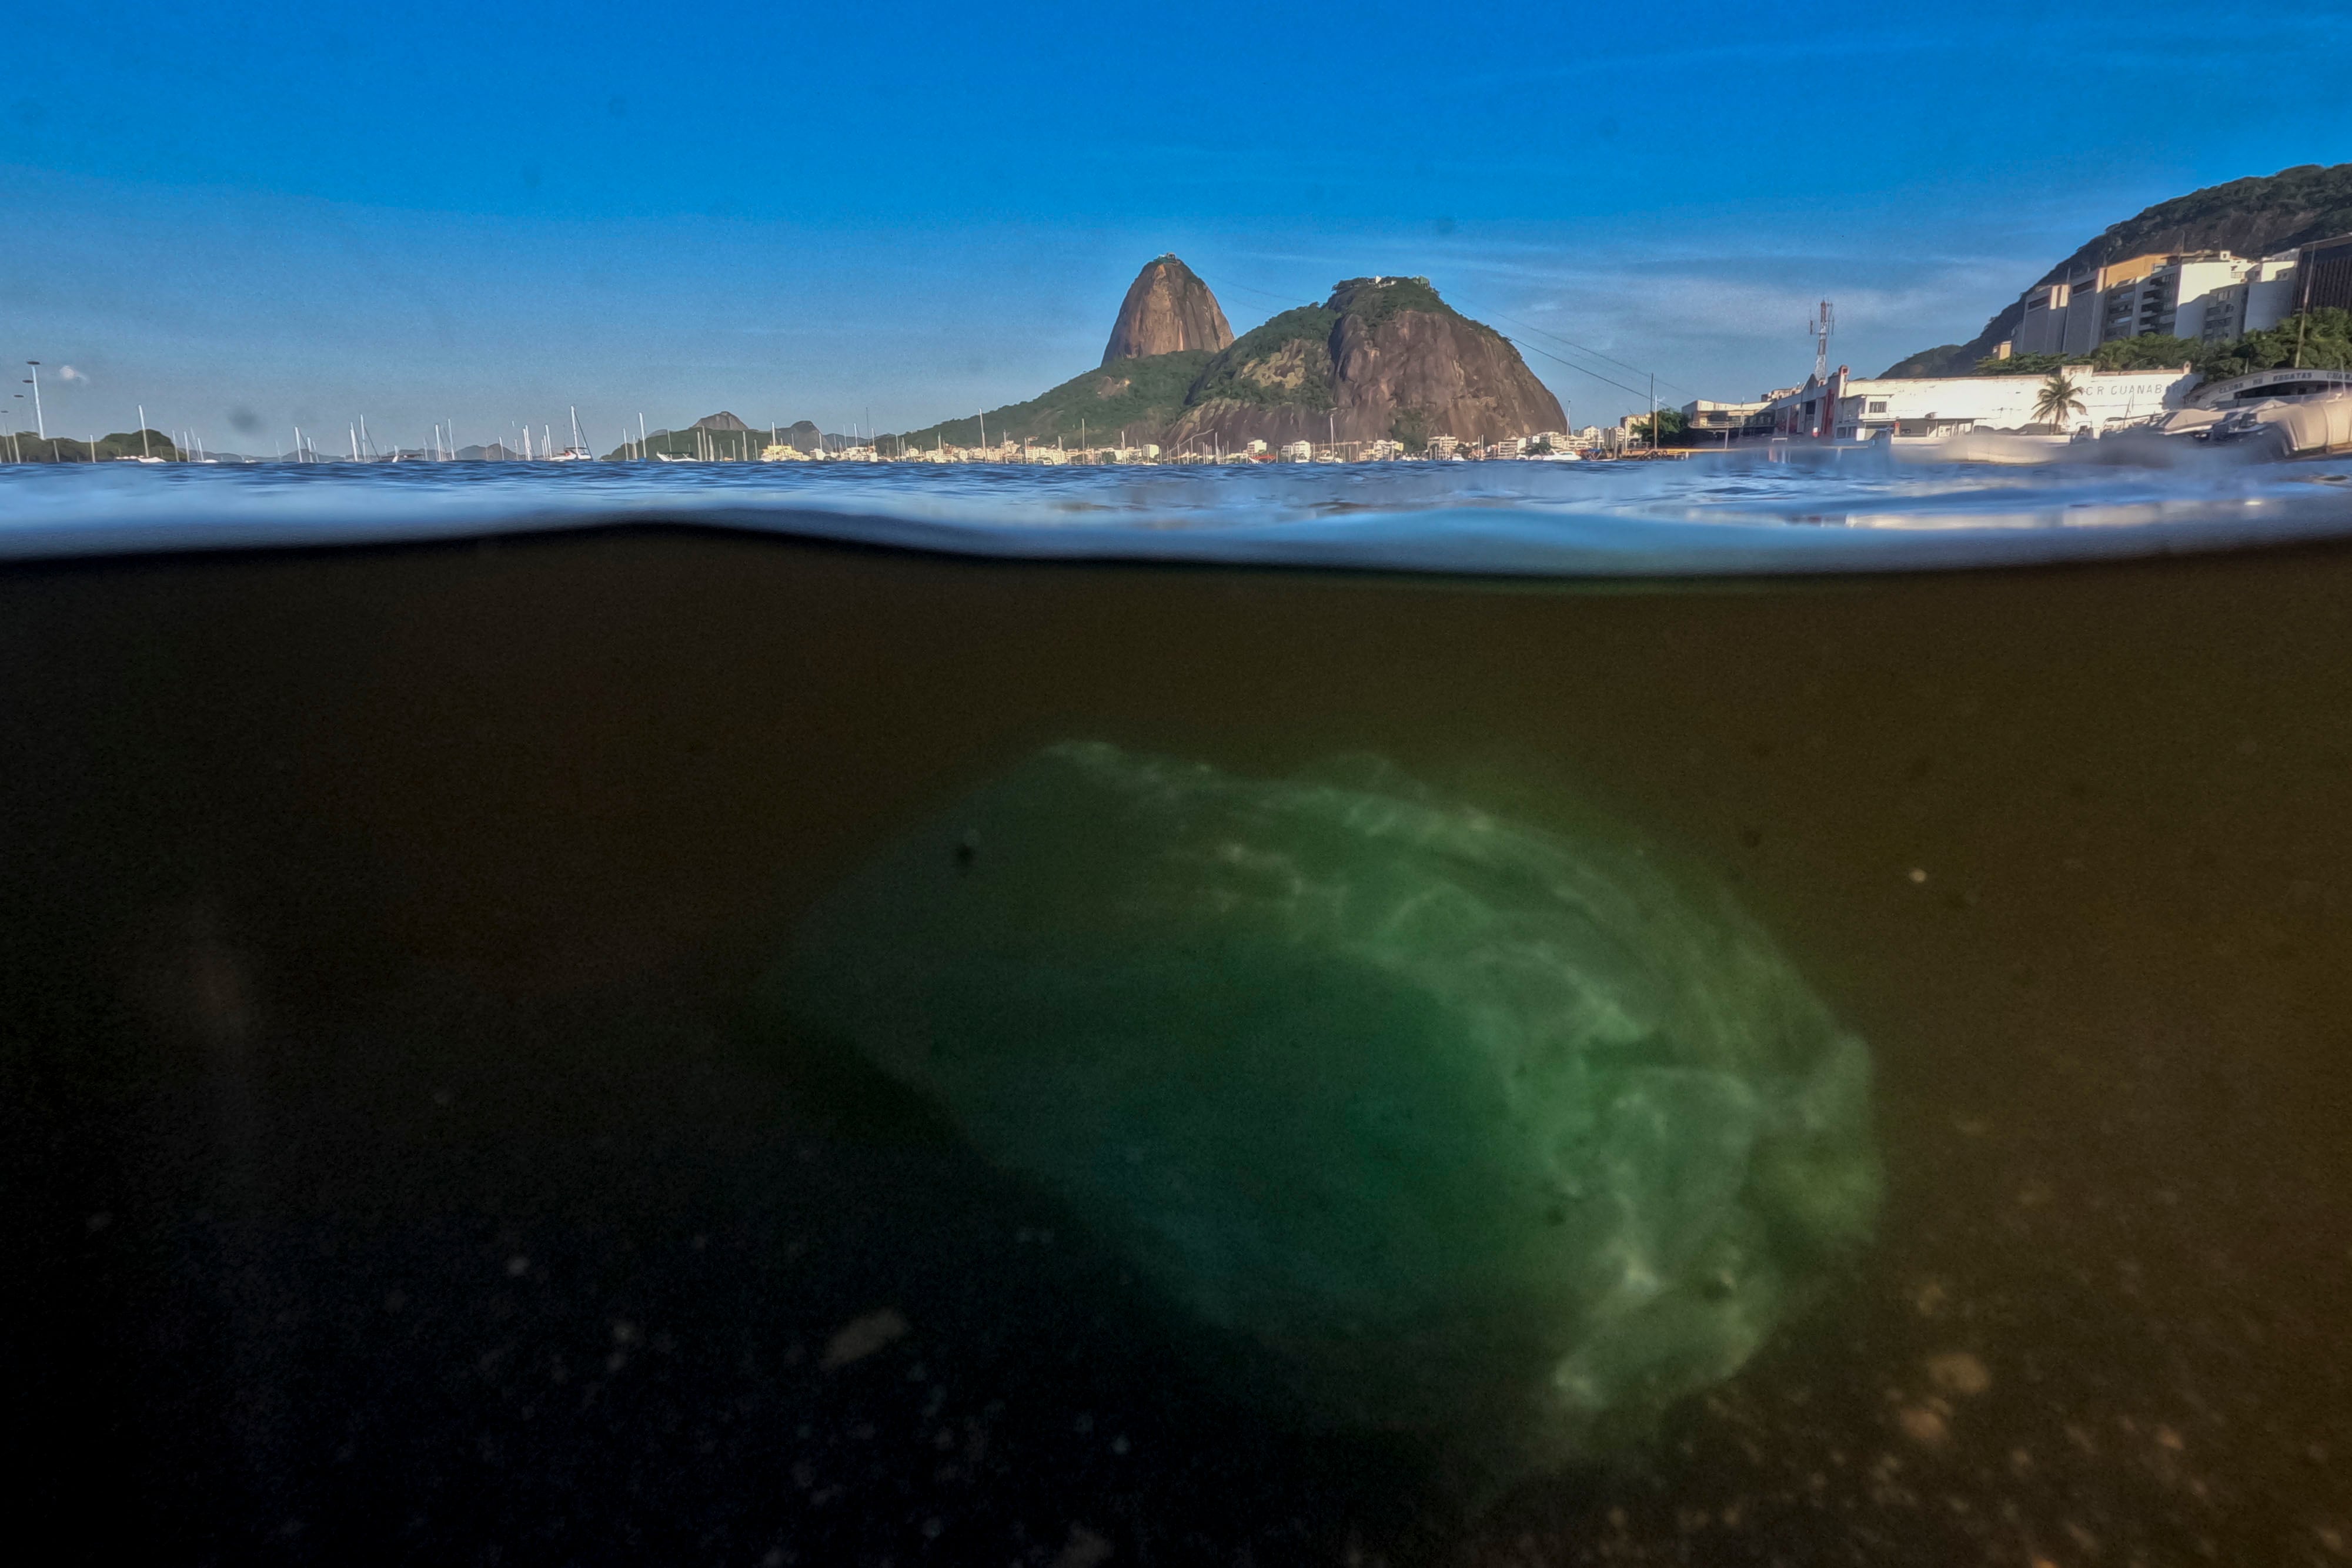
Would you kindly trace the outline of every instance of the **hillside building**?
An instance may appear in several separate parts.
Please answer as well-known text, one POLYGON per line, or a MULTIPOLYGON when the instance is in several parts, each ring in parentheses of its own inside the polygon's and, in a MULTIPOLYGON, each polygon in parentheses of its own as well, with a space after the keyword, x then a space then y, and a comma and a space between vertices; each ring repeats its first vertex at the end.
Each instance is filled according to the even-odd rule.
POLYGON ((2352 309, 2352 235, 2347 235, 2303 247, 2302 260, 2303 279, 2299 296, 2301 308, 2336 308, 2352 309))
POLYGON ((2086 355, 2106 340, 2164 334, 2204 341, 2225 341, 2276 325, 2299 310, 2326 307, 2352 308, 2352 235, 2344 235, 2258 259, 2241 258, 2226 251, 2147 254, 2084 271, 2063 280, 2038 285, 2022 295, 2023 316, 2008 342, 2008 350, 2019 354, 2086 355))

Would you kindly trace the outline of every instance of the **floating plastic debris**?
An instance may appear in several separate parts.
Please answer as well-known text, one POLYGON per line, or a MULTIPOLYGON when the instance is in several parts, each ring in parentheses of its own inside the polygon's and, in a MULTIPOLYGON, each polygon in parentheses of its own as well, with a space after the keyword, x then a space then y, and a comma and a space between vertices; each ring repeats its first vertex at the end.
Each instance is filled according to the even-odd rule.
POLYGON ((1762 934, 1720 897, 1688 894, 1621 839, 1543 832, 1435 796, 1372 760, 1273 782, 1237 779, 1204 766, 1074 742, 1038 753, 888 849, 813 912, 784 978, 792 1014, 937 1103, 987 1159, 1042 1184, 1201 1323, 1246 1341, 1280 1371, 1286 1405, 1321 1427, 1424 1433, 1487 1484, 1583 1457, 1645 1427, 1670 1401, 1730 1376, 1868 1234, 1880 1199, 1864 1045, 1836 1025, 1762 934))

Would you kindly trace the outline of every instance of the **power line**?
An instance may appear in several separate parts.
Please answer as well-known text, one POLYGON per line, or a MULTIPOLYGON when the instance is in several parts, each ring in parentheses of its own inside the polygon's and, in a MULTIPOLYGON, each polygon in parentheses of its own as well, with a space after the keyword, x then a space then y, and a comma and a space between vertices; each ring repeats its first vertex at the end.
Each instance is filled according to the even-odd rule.
POLYGON ((1570 369, 1639 397, 1646 397, 1650 395, 1645 389, 1630 386, 1534 345, 1524 343, 1506 336, 1505 340, 1513 343, 1515 347, 1541 355, 1570 369))
MULTIPOLYGON (((1645 367, 1636 366, 1586 345, 1580 344, 1555 334, 1496 314, 1495 319, 1525 331, 1532 332, 1573 350, 1604 361, 1635 373, 1647 375, 1654 373, 1645 367)), ((1686 392, 1690 390, 1660 376, 1658 380, 1661 385, 1686 392)))
POLYGON ((1258 289, 1249 286, 1236 283, 1228 283, 1226 287, 1276 301, 1292 301, 1296 297, 1258 289))
MULTIPOLYGON (((1541 348, 1507 336, 1505 340, 1525 351, 1536 353, 1564 367, 1639 398, 1654 400, 1654 387, 1634 387, 1541 348)), ((1496 315, 1495 319, 1526 331, 1545 337, 1566 347, 1637 374, 1654 377, 1656 383, 1687 392, 1688 389, 1605 353, 1544 330, 1496 315)), ((1229 280, 1225 287, 1272 300, 1284 301, 1291 298, 1229 280)))
MULTIPOLYGON (((1540 329, 1496 314, 1493 318, 1526 332, 1542 336, 1567 348, 1640 375, 1654 374, 1644 367, 1633 365, 1601 351, 1540 329)), ((1506 339, 1521 349, 1540 354, 1565 367, 1640 397, 1651 395, 1646 388, 1634 387, 1544 350, 1514 339, 1506 339)), ((1291 298, 1235 282, 1228 282, 1226 287, 1279 302, 1291 298)), ((1664 377, 1657 377, 1658 384, 1687 393, 1690 390, 1664 377)))

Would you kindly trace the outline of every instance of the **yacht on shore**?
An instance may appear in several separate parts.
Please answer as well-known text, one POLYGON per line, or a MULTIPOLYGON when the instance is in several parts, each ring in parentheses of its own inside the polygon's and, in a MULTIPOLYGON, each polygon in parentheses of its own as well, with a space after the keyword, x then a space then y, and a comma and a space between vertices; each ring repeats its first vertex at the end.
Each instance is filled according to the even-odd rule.
POLYGON ((2213 444, 2251 444, 2281 459, 2352 455, 2352 370, 2311 370, 2281 367, 2196 389, 2188 399, 2189 405, 2166 423, 2168 433, 2193 420, 2198 427, 2189 433, 2213 444))

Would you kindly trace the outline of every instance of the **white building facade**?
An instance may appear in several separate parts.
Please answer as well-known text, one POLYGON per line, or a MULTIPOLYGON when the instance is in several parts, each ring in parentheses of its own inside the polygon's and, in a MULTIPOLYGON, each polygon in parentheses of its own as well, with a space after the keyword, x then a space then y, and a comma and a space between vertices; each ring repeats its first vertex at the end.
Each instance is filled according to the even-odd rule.
POLYGON ((2203 341, 2225 341, 2277 325, 2305 304, 2306 264, 2319 246, 2306 246, 2259 259, 2240 258, 2226 251, 2144 255, 2081 273, 2063 281, 2038 285, 2021 296, 2022 318, 2009 340, 2013 353, 2086 355, 2105 341, 2139 336, 2166 335, 2203 341))
MULTIPOLYGON (((2049 432, 2034 413, 2047 378, 2032 374, 1926 378, 1854 378, 1842 366, 1824 382, 1809 377, 1805 385, 1773 400, 1769 406, 1771 434, 1780 438, 1853 442, 1887 438, 1943 438, 1973 431, 2049 432)), ((2150 423, 2183 405, 2198 377, 2187 369, 2105 372, 2076 366, 2066 373, 2082 405, 2058 426, 2062 432, 2098 434, 2150 423)))

